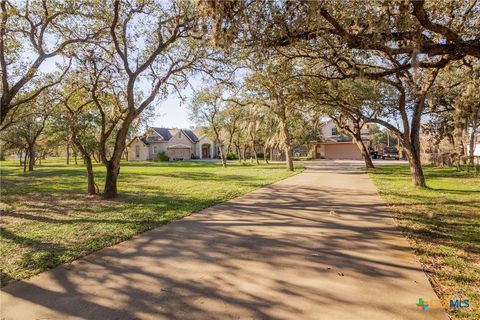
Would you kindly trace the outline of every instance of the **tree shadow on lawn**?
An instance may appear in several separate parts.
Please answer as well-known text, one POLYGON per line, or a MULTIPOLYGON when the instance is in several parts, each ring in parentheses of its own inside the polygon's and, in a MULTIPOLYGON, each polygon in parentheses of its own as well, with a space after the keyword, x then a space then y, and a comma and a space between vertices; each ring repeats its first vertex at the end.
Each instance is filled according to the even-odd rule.
MULTIPOLYGON (((462 170, 459 171, 454 168, 448 167, 436 167, 432 165, 423 165, 422 167, 426 178, 428 183, 428 178, 457 178, 476 179, 480 178, 473 173, 475 172, 462 170)), ((396 165, 380 166, 374 169, 368 169, 368 172, 374 173, 376 175, 384 175, 389 176, 393 179, 400 177, 412 177, 407 164, 404 165, 396 165)))
MULTIPOLYGON (((1 215, 5 227, 1 228, 0 236, 6 243, 12 242, 23 248, 26 252, 16 264, 15 268, 26 269, 34 274, 102 248, 126 240, 134 235, 160 226, 172 220, 178 219, 195 212, 224 201, 224 198, 212 199, 166 194, 154 189, 155 193, 132 194, 126 193, 120 194, 119 198, 112 200, 105 200, 99 196, 95 197, 84 195, 79 200, 77 195, 74 202, 60 194, 55 195, 55 201, 50 194, 47 200, 37 195, 34 201, 28 203, 28 207, 20 211, 2 210, 1 215), (55 232, 34 238, 29 237, 29 228, 49 230, 54 230, 50 225, 57 227, 70 225, 72 229, 68 229, 69 234, 60 234, 59 238, 55 232), (111 233, 104 234, 99 236, 96 228, 102 225, 112 229, 111 233), (23 227, 15 231, 9 228, 9 221, 14 221, 13 227, 20 222, 23 227), (85 239, 76 239, 76 234, 81 234, 85 239), (72 238, 65 241, 64 237, 72 238), (51 241, 56 238, 58 242, 51 241)), ((18 279, 17 275, 2 271, 2 287, 13 279, 18 279)))
POLYGON ((428 187, 428 191, 429 190, 440 192, 445 192, 449 194, 453 194, 460 195, 467 194, 478 195, 480 199, 480 189, 478 190, 464 190, 454 189, 444 188, 432 187, 428 187))
MULTIPOLYGON (((185 180, 200 181, 198 180, 205 181, 217 181, 234 180, 237 182, 250 182, 255 179, 251 176, 231 173, 224 173, 220 174, 209 172, 185 171, 187 172, 165 172, 156 174, 153 176, 163 177, 176 178, 185 180)), ((129 175, 128 180, 136 180, 135 174, 132 176, 129 175)))
POLYGON ((10 166, 2 167, 1 176, 35 177, 41 177, 50 175, 59 176, 70 176, 75 177, 82 176, 86 176, 85 166, 81 165, 75 166, 57 165, 50 164, 46 165, 36 166, 34 170, 32 171, 23 172, 23 167, 17 166, 10 166))
POLYGON ((212 168, 216 168, 221 167, 220 161, 216 162, 208 161, 203 162, 197 161, 179 161, 165 162, 159 161, 151 162, 153 161, 141 162, 137 162, 132 161, 128 162, 122 162, 120 167, 145 167, 145 166, 149 167, 170 168, 177 168, 181 167, 190 168, 188 167, 194 168, 199 167, 212 168))
MULTIPOLYGON (((66 247, 58 243, 39 240, 19 235, 3 227, 0 227, 0 236, 3 241, 11 241, 23 248, 28 247, 32 249, 25 254, 24 254, 18 264, 18 268, 37 268, 39 271, 54 267, 64 262, 60 257, 62 255, 67 251, 66 247)), ((3 270, 3 266, 0 275, 0 281, 3 287, 10 282, 16 280, 14 276, 10 275, 8 271, 3 270)))

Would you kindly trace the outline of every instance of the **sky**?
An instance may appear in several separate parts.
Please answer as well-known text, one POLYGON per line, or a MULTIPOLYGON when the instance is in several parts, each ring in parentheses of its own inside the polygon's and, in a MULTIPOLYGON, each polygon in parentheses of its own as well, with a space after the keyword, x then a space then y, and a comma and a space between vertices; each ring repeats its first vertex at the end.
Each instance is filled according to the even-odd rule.
MULTIPOLYGON (((150 126, 176 128, 182 128, 187 129, 195 127, 195 123, 189 119, 188 101, 192 97, 193 93, 192 88, 197 91, 201 86, 201 81, 194 78, 195 79, 191 79, 191 87, 188 88, 182 91, 182 95, 187 99, 183 103, 176 93, 171 93, 164 99, 158 99, 152 103, 154 110, 154 115, 147 124, 150 126)), ((55 63, 58 63, 62 61, 59 57, 55 57, 46 60, 40 67, 40 72, 45 73, 49 73, 56 69, 55 63)), ((150 88, 149 86, 145 86, 144 90, 148 92, 150 88)))
MULTIPOLYGON (((153 107, 154 105, 155 117, 147 124, 157 127, 180 128, 188 129, 195 126, 194 122, 189 119, 188 101, 183 101, 175 94, 171 93, 166 99, 154 102, 153 107)), ((192 89, 186 89, 183 93, 189 99, 192 95, 192 89)), ((200 84, 193 82, 192 86, 196 87, 200 84)))

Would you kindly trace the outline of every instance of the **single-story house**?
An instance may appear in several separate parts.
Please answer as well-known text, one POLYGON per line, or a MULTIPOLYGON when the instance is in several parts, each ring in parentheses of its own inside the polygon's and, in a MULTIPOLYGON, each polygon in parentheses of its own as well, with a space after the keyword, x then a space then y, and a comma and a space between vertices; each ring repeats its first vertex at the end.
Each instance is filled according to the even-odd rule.
MULTIPOLYGON (((338 159, 359 160, 363 159, 361 151, 351 135, 343 132, 337 127, 335 121, 331 119, 324 122, 320 125, 321 135, 323 139, 321 142, 311 142, 312 150, 312 155, 313 159, 338 159)), ((361 130, 362 141, 368 145, 369 136, 368 123, 361 130)))
POLYGON ((206 135, 204 128, 199 128, 195 130, 162 128, 156 127, 149 127, 146 131, 144 135, 136 137, 127 144, 128 161, 145 161, 157 159, 159 153, 163 152, 168 156, 170 160, 205 159, 214 158, 218 158, 218 148, 212 139, 206 135))

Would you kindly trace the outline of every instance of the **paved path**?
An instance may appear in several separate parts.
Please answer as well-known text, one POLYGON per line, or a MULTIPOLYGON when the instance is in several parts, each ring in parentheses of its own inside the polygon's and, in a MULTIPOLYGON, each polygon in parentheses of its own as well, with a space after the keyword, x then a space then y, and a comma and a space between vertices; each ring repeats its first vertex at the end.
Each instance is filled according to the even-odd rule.
POLYGON ((391 320, 396 319, 448 319, 406 241, 399 233, 367 175, 355 169, 330 162, 314 162, 305 172, 242 197, 208 209, 78 260, 24 281, 7 286, 2 294, 2 316, 6 319, 301 319, 369 319, 391 320), (434 301, 428 312, 417 309, 416 304, 419 297, 434 301))

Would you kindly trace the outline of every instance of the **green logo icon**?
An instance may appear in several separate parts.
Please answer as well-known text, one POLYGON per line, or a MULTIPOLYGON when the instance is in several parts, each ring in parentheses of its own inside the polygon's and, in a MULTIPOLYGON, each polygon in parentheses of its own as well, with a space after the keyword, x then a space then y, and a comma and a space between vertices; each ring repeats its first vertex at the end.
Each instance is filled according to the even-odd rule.
POLYGON ((428 310, 430 308, 431 302, 426 300, 422 300, 424 299, 420 297, 418 300, 417 307, 418 307, 425 311, 426 310, 428 310))

